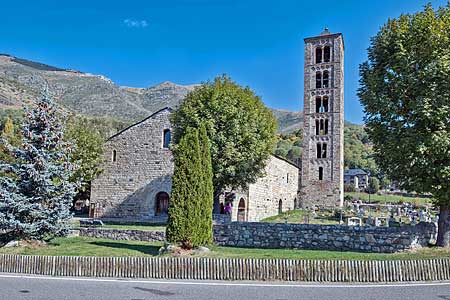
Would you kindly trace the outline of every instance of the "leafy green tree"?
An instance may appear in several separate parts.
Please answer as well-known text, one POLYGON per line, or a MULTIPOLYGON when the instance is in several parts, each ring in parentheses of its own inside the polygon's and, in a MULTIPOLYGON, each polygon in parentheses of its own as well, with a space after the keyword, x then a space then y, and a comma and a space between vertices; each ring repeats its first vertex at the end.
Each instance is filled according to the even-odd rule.
POLYGON ((202 199, 206 193, 204 187, 205 174, 202 169, 203 164, 200 152, 199 135, 197 129, 187 128, 185 135, 180 138, 174 152, 174 173, 172 180, 171 201, 169 202, 168 217, 168 222, 166 232, 167 240, 172 243, 180 243, 185 248, 190 248, 201 245, 203 241, 200 230, 202 227, 201 221, 202 215, 202 199))
POLYGON ((398 18, 389 20, 372 39, 368 52, 369 60, 360 66, 360 88, 358 94, 366 112, 365 121, 370 138, 373 142, 375 157, 381 169, 386 172, 389 178, 399 183, 404 189, 421 193, 431 193, 440 211, 437 245, 449 247, 450 241, 449 229, 450 197, 450 69, 450 5, 434 10, 429 3, 420 13, 402 15, 398 18))
POLYGON ((102 171, 101 167, 103 151, 103 140, 99 133, 91 127, 86 125, 87 121, 85 117, 75 117, 68 123, 66 135, 66 139, 73 144, 74 148, 70 155, 71 162, 79 167, 77 169, 71 176, 70 181, 78 184, 79 188, 77 197, 73 200, 82 199, 89 199, 90 182, 97 177, 102 171))
POLYGON ((380 184, 378 178, 374 177, 370 177, 369 180, 368 192, 372 194, 374 194, 378 192, 380 187, 380 184))
MULTIPOLYGON (((8 142, 8 143, 12 145, 17 146, 20 144, 20 137, 16 131, 13 122, 12 118, 8 117, 7 117, 3 126, 3 129, 1 133, 1 138, 8 142)), ((12 154, 7 148, 5 144, 0 144, 0 161, 14 162, 14 158, 12 154)))
POLYGON ((75 167, 70 162, 69 157, 72 145, 64 141, 64 122, 53 101, 45 95, 43 98, 37 101, 35 107, 31 110, 26 110, 26 117, 22 126, 22 147, 18 148, 10 144, 3 138, 2 142, 13 154, 16 159, 12 162, 0 161, 0 170, 8 175, 0 177, 0 231, 6 232, 1 239, 43 239, 68 234, 68 221, 71 217, 69 210, 76 186, 69 181, 75 167))
POLYGON ((211 154, 213 171, 214 197, 214 207, 218 212, 218 197, 225 188, 233 188, 242 187, 254 182, 263 175, 266 162, 275 145, 276 120, 269 109, 265 107, 260 98, 248 87, 243 88, 224 75, 216 78, 211 82, 204 83, 189 94, 172 116, 172 123, 174 127, 174 136, 175 142, 184 135, 188 127, 199 128, 201 124, 205 124, 211 144, 211 154))

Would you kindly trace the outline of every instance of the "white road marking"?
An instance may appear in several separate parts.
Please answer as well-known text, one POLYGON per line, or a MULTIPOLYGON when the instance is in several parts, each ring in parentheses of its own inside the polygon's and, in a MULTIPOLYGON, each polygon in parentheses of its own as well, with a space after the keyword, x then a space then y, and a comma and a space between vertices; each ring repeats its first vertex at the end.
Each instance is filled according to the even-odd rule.
POLYGON ((51 280, 74 281, 104 282, 125 283, 156 284, 179 285, 194 285, 217 286, 231 286, 254 287, 285 287, 318 288, 368 288, 391 287, 440 286, 450 286, 450 282, 431 282, 427 283, 421 282, 391 284, 361 284, 349 283, 348 285, 338 284, 298 284, 289 282, 285 284, 269 283, 241 283, 229 282, 187 281, 140 280, 118 279, 113 279, 91 278, 85 277, 81 278, 69 277, 54 277, 44 276, 22 275, 0 274, 0 278, 11 278, 30 279, 51 280))

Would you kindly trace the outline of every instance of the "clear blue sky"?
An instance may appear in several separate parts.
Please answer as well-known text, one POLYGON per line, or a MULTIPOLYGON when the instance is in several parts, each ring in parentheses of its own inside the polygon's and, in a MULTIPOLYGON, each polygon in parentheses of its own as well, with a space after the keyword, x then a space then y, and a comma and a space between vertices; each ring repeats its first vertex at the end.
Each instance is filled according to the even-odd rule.
MULTIPOLYGON (((366 51, 370 39, 387 19, 419 10, 429 1, 415 0, 338 1, 252 0, 232 1, 212 0, 106 1, 86 0, 62 1, 23 1, 17 0, 1 2, 2 15, 0 19, 0 52, 57 66, 107 76, 119 85, 146 87, 168 80, 181 84, 199 83, 225 72, 240 84, 250 85, 269 107, 299 111, 303 105, 303 38, 318 35, 326 24, 332 33, 342 32, 345 40, 345 114, 347 120, 358 123, 362 122, 363 113, 356 95, 358 84, 358 65, 366 59, 366 51)), ((447 1, 432 1, 434 7, 445 5, 447 1)))

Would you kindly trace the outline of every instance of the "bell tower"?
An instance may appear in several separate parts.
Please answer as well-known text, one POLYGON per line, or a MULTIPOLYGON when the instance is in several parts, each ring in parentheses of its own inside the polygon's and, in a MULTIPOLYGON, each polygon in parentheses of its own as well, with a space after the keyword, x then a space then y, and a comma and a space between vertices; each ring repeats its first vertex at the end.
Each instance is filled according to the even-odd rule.
POLYGON ((304 38, 304 117, 303 150, 301 159, 300 188, 299 195, 302 207, 325 206, 342 206, 344 193, 343 185, 344 147, 344 45, 342 33, 331 34, 326 27, 319 36, 304 38))

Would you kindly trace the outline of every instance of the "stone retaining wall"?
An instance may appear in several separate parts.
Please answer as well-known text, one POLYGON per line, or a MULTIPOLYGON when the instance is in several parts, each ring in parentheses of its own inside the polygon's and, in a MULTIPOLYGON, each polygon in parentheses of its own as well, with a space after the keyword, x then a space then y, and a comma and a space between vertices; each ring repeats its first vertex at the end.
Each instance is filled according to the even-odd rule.
POLYGON ((78 228, 79 236, 85 237, 96 238, 102 238, 116 240, 131 240, 152 242, 165 240, 165 231, 158 231, 154 230, 150 231, 142 230, 122 230, 114 229, 92 228, 78 228))
MULTIPOLYGON (((391 253, 426 246, 436 238, 436 225, 432 223, 420 223, 415 226, 387 227, 320 225, 269 223, 242 223, 235 222, 228 224, 214 224, 214 239, 216 244, 222 246, 232 246, 256 248, 285 248, 319 250, 351 251, 381 253, 391 253)), ((83 237, 102 238, 117 240, 132 240, 153 242, 165 240, 165 231, 126 230, 95 228, 79 228, 75 234, 83 237)))
POLYGON ((233 223, 214 226, 214 237, 216 245, 225 246, 231 246, 263 248, 286 248, 322 250, 352 251, 382 253, 391 253, 409 249, 427 246, 436 236, 436 225, 432 223, 421 223, 415 226, 389 227, 321 225, 272 223, 233 223))

